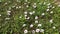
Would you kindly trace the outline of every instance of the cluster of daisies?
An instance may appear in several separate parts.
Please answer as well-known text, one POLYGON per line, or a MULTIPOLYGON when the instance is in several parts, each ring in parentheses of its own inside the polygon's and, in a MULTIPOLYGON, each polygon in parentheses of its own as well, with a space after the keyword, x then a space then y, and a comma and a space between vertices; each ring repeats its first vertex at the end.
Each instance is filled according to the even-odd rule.
MULTIPOLYGON (((52 7, 53 10, 55 8, 55 6, 52 7, 52 5, 50 3, 47 4, 48 6, 46 10, 48 12, 50 11, 51 14, 53 14, 53 11, 50 11, 50 9, 49 8, 52 7)), ((37 28, 36 30, 32 30, 32 33, 34 33, 37 32, 38 33, 38 32, 44 32, 44 29, 39 29, 39 28, 37 28)), ((28 14, 28 11, 25 11, 24 14, 26 20, 27 19, 27 20, 31 18, 29 16, 27 17, 28 14), (27 17, 27 18, 26 17, 27 17)), ((38 16, 35 16, 35 23, 38 23, 38 20, 37 19, 39 19, 38 16)), ((36 13, 36 11, 29 12, 30 15, 32 15, 36 13)), ((29 32, 26 28, 24 31, 25 34, 29 32)), ((36 6, 36 3, 33 4, 33 8, 36 8, 37 6, 36 6)), ((37 25, 38 27, 42 27, 42 24, 39 23, 39 24, 37 25)), ((31 28, 34 26, 33 24, 30 24, 30 28, 31 28)), ((53 23, 53 19, 52 19, 48 22, 53 23)), ((23 27, 27 26, 27 24, 23 24, 23 27)), ((45 13, 42 13, 41 15, 44 16, 45 15, 45 13)), ((56 28, 55 26, 52 27, 54 30, 56 28)), ((29 7, 28 5, 27 7, 29 7)), ((45 1, 44 4, 45 4, 45 1)), ((39 3, 40 4, 40 3, 39 3)), ((38 12, 38 11, 37 11, 38 12)))
MULTIPOLYGON (((30 12, 28 11, 24 11, 24 14, 25 20, 28 20, 32 17, 28 16, 28 14, 32 16, 33 14, 37 14, 35 13, 39 11, 34 11, 36 10, 30 12)), ((56 6, 52 6, 50 2, 49 4, 48 2, 46 12, 50 12, 50 14, 53 14, 53 11, 50 11, 50 8, 54 9, 55 7, 56 6)), ((37 24, 38 27, 42 27, 43 24, 39 23, 39 19, 38 21, 39 17, 37 15, 33 18, 35 19, 34 23, 37 24)), ((36 28, 36 29, 31 31, 33 34, 35 34, 36 31, 37 33, 40 32, 44 32, 45 30, 44 29, 36 28)), ((10 6, 8 11, 7 9, 7 15, 10 16, 12 12, 10 9, 11 9, 11 8, 10 6)), ((23 7, 22 6, 12 6, 12 8, 17 7, 15 8, 18 9, 20 8, 23 9, 23 7)), ((30 31, 27 29, 24 29, 23 33, 24 31, 24 34, 26 34, 30 31)), ((35 9, 37 6, 37 4, 35 3, 31 6, 35 9)), ((34 24, 30 24, 29 27, 32 28, 34 27, 34 24)), ((24 23, 21 27, 23 27, 28 26, 28 25, 24 23)), ((50 19, 49 22, 52 23, 53 23, 53 19, 50 19)), ((41 16, 45 16, 45 13, 41 13, 41 16)), ((8 20, 11 18, 8 17, 4 19, 8 20)), ((55 29, 57 27, 54 26, 51 28, 55 29)), ((26 5, 26 8, 29 8, 29 5, 26 5)), ((31 3, 26 0, 24 1, 29 3, 31 3)), ((42 3, 45 5, 46 3, 47 2, 42 3)), ((19 16, 20 19, 23 17, 19 16)), ((18 0, 17 0, 17 2, 21 2, 18 0)), ((57 6, 60 7, 60 5, 57 6)), ((0 16, 2 16, 1 13, 0 16)), ((7 4, 9 3, 4 3, 7 4)), ((26 4, 28 3, 23 3, 26 4)), ((39 4, 41 4, 40 2, 39 4)), ((43 7, 43 6, 42 5, 42 7, 43 7)), ((39 8, 40 8, 40 7, 39 6, 39 8)))
MULTIPOLYGON (((51 3, 49 3, 47 4, 48 6, 46 10, 48 12, 50 11, 51 14, 53 14, 53 11, 50 11, 50 9, 49 8, 52 7, 53 10, 56 7, 51 5, 51 3)), ((44 29, 40 29, 38 28, 36 30, 32 30, 32 33, 35 34, 36 31, 38 33, 38 32, 44 32, 44 29)), ((30 19, 30 17, 27 17, 28 11, 25 11, 24 14, 25 15, 25 19, 30 19), (26 17, 27 17, 27 18, 26 17)), ((35 23, 38 23, 38 20, 37 19, 39 19, 38 16, 35 16, 35 23)), ((36 11, 29 12, 30 15, 33 15, 34 13, 36 13, 36 11)), ((25 34, 29 32, 26 28, 24 31, 25 34)), ((36 3, 33 4, 33 8, 36 8, 37 6, 36 6, 36 3)), ((42 27, 42 24, 39 23, 39 24, 37 25, 38 27, 42 27)), ((50 23, 53 23, 53 19, 49 20, 50 23)), ((32 28, 34 25, 33 24, 30 24, 30 28, 32 28)), ((23 27, 27 26, 27 24, 23 24, 23 27)), ((40 14, 43 16, 45 15, 45 13, 40 14)), ((54 26, 52 27, 54 30, 56 27, 54 26)), ((60 7, 60 5, 57 6, 60 7)), ((29 7, 29 6, 26 6, 26 7, 29 7)), ((45 5, 46 3, 44 2, 45 5)), ((39 12, 37 11, 37 12, 39 12)), ((26 0, 27 1, 27 0, 26 0)), ((40 3, 39 3, 40 4, 40 3)))

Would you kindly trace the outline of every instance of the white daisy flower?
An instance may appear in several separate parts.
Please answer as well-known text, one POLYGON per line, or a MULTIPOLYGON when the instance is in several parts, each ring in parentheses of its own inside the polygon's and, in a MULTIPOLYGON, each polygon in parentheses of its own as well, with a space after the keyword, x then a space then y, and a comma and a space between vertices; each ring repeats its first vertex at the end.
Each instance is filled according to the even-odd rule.
POLYGON ((36 8, 36 5, 33 5, 33 8, 36 8))
POLYGON ((30 17, 25 18, 28 19, 30 19, 30 17))
POLYGON ((53 11, 49 12, 52 13, 53 13, 53 11))
POLYGON ((24 30, 24 32, 25 34, 28 33, 28 30, 24 30))
POLYGON ((9 20, 11 18, 5 18, 5 20, 9 20))
POLYGON ((56 8, 54 6, 51 8, 56 8))
POLYGON ((44 13, 42 13, 42 16, 46 14, 44 13))
POLYGON ((28 3, 30 3, 29 1, 28 3))
POLYGON ((7 13, 7 15, 12 15, 9 13, 7 13))
POLYGON ((35 12, 36 11, 33 11, 33 15, 35 12))
POLYGON ((27 15, 23 15, 26 17, 27 17, 27 15))
POLYGON ((53 23, 53 19, 52 19, 48 22, 53 23))
POLYGON ((33 27, 33 24, 31 24, 30 27, 33 27))
POLYGON ((27 24, 23 24, 23 27, 27 26, 25 25, 27 24))
POLYGON ((46 3, 47 2, 44 2, 44 6, 46 3))
POLYGON ((49 11, 49 9, 45 10, 48 11, 49 11))
POLYGON ((38 23, 38 20, 36 20, 35 23, 38 23))
POLYGON ((13 8, 17 6, 15 6, 15 5, 11 7, 13 8))
POLYGON ((11 11, 7 11, 7 15, 10 15, 11 11))
POLYGON ((16 9, 20 8, 18 7, 17 5, 16 9))
POLYGON ((52 5, 49 6, 52 7, 52 5))
POLYGON ((20 5, 19 8, 22 8, 20 5))
POLYGON ((47 4, 48 6, 52 4, 50 3, 47 4))
POLYGON ((33 4, 36 5, 36 3, 33 4))
POLYGON ((1 17, 1 13, 0 15, 1 17))
POLYGON ((29 12, 30 15, 34 14, 32 13, 34 12, 29 12))
POLYGON ((44 29, 40 29, 40 32, 44 32, 44 29))
POLYGON ((46 7, 49 8, 50 8, 50 6, 46 7))
POLYGON ((23 3, 26 5, 28 3, 23 3))
POLYGON ((37 34, 40 30, 41 29, 36 29, 37 34))
POLYGON ((32 30, 32 34, 35 34, 35 30, 32 30))
POLYGON ((11 13, 11 11, 7 11, 7 13, 11 13))
POLYGON ((38 24, 38 27, 42 26, 42 24, 38 24))
POLYGON ((27 14, 27 11, 25 11, 24 14, 27 14))
POLYGON ((5 5, 8 4, 6 1, 5 5))
POLYGON ((41 2, 38 4, 43 4, 41 2))
POLYGON ((26 5, 27 8, 30 6, 26 5))
POLYGON ((35 19, 38 19, 38 16, 35 16, 35 19))
POLYGON ((54 29, 57 27, 53 26, 53 30, 54 29))
POLYGON ((23 18, 21 16, 18 18, 23 18))

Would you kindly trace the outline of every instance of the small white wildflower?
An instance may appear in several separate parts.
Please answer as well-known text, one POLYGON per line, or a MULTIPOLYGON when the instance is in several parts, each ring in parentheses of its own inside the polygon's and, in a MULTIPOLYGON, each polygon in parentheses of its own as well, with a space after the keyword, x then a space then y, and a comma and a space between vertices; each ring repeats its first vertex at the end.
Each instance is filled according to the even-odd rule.
POLYGON ((15 3, 15 7, 17 4, 18 3, 15 3))
POLYGON ((35 34, 35 30, 32 30, 32 34, 35 34))
POLYGON ((34 14, 32 13, 34 12, 29 12, 30 15, 34 14))
POLYGON ((28 30, 24 30, 24 32, 25 34, 28 33, 28 30))
POLYGON ((38 20, 36 20, 35 23, 38 23, 38 20))
POLYGON ((30 17, 25 18, 28 19, 30 19, 30 17))
POLYGON ((33 24, 31 24, 30 27, 33 27, 33 24))
POLYGON ((50 8, 50 6, 46 7, 49 8, 50 8))
POLYGON ((15 6, 15 5, 11 7, 13 8, 17 6, 15 6))
POLYGON ((26 5, 27 8, 30 6, 26 5))
POLYGON ((27 14, 27 11, 25 11, 24 14, 27 14))
POLYGON ((22 8, 20 5, 19 8, 22 8))
POLYGON ((40 29, 40 32, 44 32, 44 29, 40 29))
POLYGON ((11 11, 7 11, 7 13, 11 13, 11 11))
POLYGON ((50 3, 47 4, 48 6, 52 4, 50 3))
POLYGON ((53 26, 53 30, 54 29, 57 27, 53 26))
POLYGON ((38 28, 40 26, 42 26, 42 24, 38 24, 38 28))
POLYGON ((41 29, 36 29, 37 34, 40 30, 41 29))
POLYGON ((53 19, 52 19, 48 22, 53 23, 53 19))
POLYGON ((23 3, 26 5, 28 3, 23 3))
POLYGON ((44 6, 46 3, 47 2, 44 2, 44 6))
POLYGON ((23 18, 21 16, 18 18, 23 18))
POLYGON ((36 5, 33 5, 33 8, 36 8, 36 5))
POLYGON ((9 20, 11 18, 5 18, 5 20, 9 20))
POLYGON ((1 17, 1 13, 0 15, 1 17))
POLYGON ((8 4, 6 1, 5 5, 8 4))
POLYGON ((23 24, 23 27, 27 26, 25 25, 27 24, 23 24))
POLYGON ((7 15, 12 15, 9 13, 7 13, 7 15))
POLYGON ((38 3, 41 4, 43 3, 38 3))
POLYGON ((54 6, 51 8, 56 8, 54 6))
POLYGON ((35 13, 35 11, 32 12, 35 13))
POLYGON ((48 11, 49 11, 49 9, 45 10, 48 11))
POLYGON ((36 5, 36 3, 33 4, 36 5))
POLYGON ((53 11, 49 12, 52 13, 53 13, 53 11))
POLYGON ((42 16, 46 14, 44 13, 42 13, 42 16))
POLYGON ((28 3, 30 3, 29 1, 28 3))
POLYGON ((18 7, 17 5, 16 9, 20 8, 18 7))
POLYGON ((49 6, 52 7, 52 5, 49 6))
POLYGON ((11 11, 7 11, 7 15, 10 15, 11 11))
POLYGON ((27 17, 27 15, 23 15, 26 17, 27 17))
POLYGON ((38 19, 38 16, 35 16, 35 19, 38 19))

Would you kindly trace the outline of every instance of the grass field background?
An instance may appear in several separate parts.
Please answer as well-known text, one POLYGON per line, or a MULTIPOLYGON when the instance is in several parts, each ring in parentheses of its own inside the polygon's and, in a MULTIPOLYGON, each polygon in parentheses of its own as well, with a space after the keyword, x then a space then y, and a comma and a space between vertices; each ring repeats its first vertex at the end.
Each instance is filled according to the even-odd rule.
POLYGON ((60 34, 60 5, 57 4, 56 2, 54 2, 54 0, 0 0, 0 34, 60 34), (38 24, 41 24, 38 26, 38 24), (31 26, 31 24, 33 25, 31 26), (24 25, 24 24, 26 24, 24 25), (37 16, 37 17, 36 16, 37 16), (35 17, 36 17, 36 18, 35 17), (32 32, 33 31, 33 32, 32 32))

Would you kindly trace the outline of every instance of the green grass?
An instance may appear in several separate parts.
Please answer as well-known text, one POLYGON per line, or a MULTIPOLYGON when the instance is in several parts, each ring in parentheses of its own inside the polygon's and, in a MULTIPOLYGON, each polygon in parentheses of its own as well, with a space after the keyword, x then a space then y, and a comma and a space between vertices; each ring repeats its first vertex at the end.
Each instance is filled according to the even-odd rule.
POLYGON ((37 32, 39 33, 35 32, 35 34, 59 34, 60 32, 60 7, 59 6, 55 4, 53 0, 45 0, 47 1, 43 0, 28 0, 28 2, 26 2, 23 0, 17 0, 19 1, 15 0, 0 0, 0 16, 1 14, 0 19, 0 34, 24 34, 24 31, 25 29, 28 30, 28 33, 25 34, 32 34, 32 30, 41 29, 45 30, 43 31, 45 32, 37 32), (25 15, 24 12, 27 11, 28 12, 27 17, 27 18, 30 17, 30 19, 25 19, 25 15), (29 12, 32 12, 35 11, 35 13, 31 15, 30 16, 29 12), (36 8, 33 8, 34 3, 36 3, 36 8), (10 15, 7 14, 7 11, 11 11, 10 15), (31 24, 35 25, 31 28, 30 29, 30 24, 31 24), (52 20, 50 19, 53 19, 53 22, 52 23, 48 21, 52 20), (36 25, 41 24, 43 25, 39 27, 36 25), (46 7, 48 7, 47 3, 48 5, 50 3, 49 7, 50 6, 52 7, 48 8, 46 7), (38 16, 38 19, 35 19, 35 16, 38 16), (35 23, 35 20, 38 20, 38 23, 35 23), (24 26, 23 28, 23 24, 26 24, 25 28, 24 26), (49 11, 45 11, 48 9, 49 9, 49 11), (53 13, 49 13, 52 11, 53 11, 53 13), (43 17, 42 14, 42 13, 44 13, 43 17), (25 6, 28 5, 28 7, 25 6), (20 8, 18 7, 21 6, 20 8), (44 3, 45 1, 45 5, 44 3), (30 3, 29 4, 29 2, 30 2, 30 3), (27 4, 24 4, 25 3, 27 4), (54 7, 54 8, 53 9, 53 7, 54 7), (20 17, 22 18, 19 18, 20 17), (9 18, 10 18, 10 19, 9 20, 9 18), (54 27, 56 28, 53 28, 54 27))

